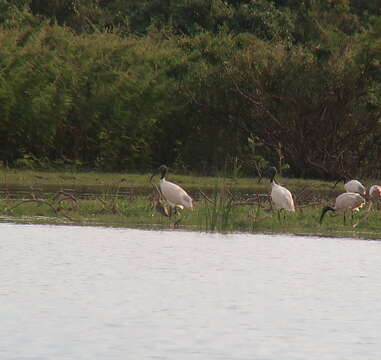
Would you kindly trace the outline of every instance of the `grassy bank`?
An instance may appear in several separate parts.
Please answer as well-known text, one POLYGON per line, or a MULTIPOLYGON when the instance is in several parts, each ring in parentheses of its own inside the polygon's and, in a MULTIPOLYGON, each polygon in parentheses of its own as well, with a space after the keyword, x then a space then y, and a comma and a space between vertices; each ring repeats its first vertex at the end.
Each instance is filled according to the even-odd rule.
POLYGON ((184 210, 180 215, 170 218, 162 216, 155 209, 157 195, 149 181, 150 174, 142 174, 54 173, 27 171, 2 170, 0 173, 2 193, 0 200, 0 221, 6 221, 26 223, 39 223, 96 225, 158 229, 176 228, 199 231, 280 233, 377 238, 381 237, 379 226, 381 218, 381 212, 373 210, 368 212, 368 206, 352 219, 349 213, 344 224, 341 212, 335 216, 327 215, 322 226, 318 221, 322 207, 326 204, 332 204, 336 195, 342 192, 342 184, 333 189, 331 183, 309 180, 280 179, 294 194, 297 209, 295 213, 278 214, 271 206, 268 196, 270 187, 267 179, 260 183, 255 179, 214 178, 172 175, 170 179, 180 184, 192 194, 196 202, 194 212, 184 210), (81 188, 94 186, 97 190, 83 196, 81 188), (21 186, 24 192, 16 196, 21 186))
MULTIPOLYGON (((102 186, 106 187, 117 185, 132 189, 151 188, 149 181, 151 174, 111 173, 87 172, 62 172, 7 169, 8 168, 0 168, 0 183, 1 187, 34 186, 42 187, 47 186, 63 187, 102 186)), ((169 176, 171 180, 181 185, 189 190, 212 189, 219 185, 223 185, 231 188, 237 191, 251 189, 267 191, 269 188, 268 183, 265 179, 259 182, 258 178, 235 178, 222 176, 218 177, 195 176, 171 174, 169 176)), ((281 182, 286 185, 295 190, 307 187, 317 190, 326 191, 330 191, 333 184, 318 180, 290 179, 280 178, 281 182)))

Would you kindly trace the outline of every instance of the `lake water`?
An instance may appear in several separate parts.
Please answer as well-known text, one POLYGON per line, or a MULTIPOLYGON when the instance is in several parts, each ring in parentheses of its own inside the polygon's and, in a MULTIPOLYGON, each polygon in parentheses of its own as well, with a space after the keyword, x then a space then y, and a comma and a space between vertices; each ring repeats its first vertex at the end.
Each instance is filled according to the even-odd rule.
POLYGON ((173 231, 150 231, 88 227, 0 224, 0 360, 16 360, 147 359, 180 360, 184 359, 311 360, 375 360, 381 357, 381 241, 241 234, 228 235, 173 231))

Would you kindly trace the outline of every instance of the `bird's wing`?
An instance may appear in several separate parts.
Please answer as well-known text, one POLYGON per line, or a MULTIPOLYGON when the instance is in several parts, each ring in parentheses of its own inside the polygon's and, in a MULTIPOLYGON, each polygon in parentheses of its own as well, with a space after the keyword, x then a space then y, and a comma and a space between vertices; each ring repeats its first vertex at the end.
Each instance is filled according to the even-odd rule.
POLYGON ((361 194, 365 194, 365 187, 357 180, 351 180, 344 185, 345 190, 348 192, 358 193, 361 194))
POLYGON ((365 204, 365 200, 360 194, 352 192, 349 192, 339 195, 336 199, 335 209, 350 210, 354 210, 360 208, 365 204))
POLYGON ((188 195, 184 189, 183 189, 178 185, 168 181, 164 181, 166 182, 161 183, 160 188, 166 201, 170 202, 172 204, 181 208, 185 205, 186 206, 191 206, 187 204, 192 200, 190 196, 188 195), (184 198, 185 200, 186 198, 185 203, 184 202, 184 198))
POLYGON ((293 211, 295 210, 294 203, 291 192, 287 189, 279 185, 275 186, 277 187, 273 187, 271 195, 273 201, 277 208, 286 210, 293 211))

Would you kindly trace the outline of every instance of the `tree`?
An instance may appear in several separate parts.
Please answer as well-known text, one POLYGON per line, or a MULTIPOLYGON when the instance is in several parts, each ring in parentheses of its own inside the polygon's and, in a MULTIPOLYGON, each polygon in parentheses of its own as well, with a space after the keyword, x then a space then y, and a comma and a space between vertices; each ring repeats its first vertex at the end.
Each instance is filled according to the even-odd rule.
POLYGON ((324 64, 308 50, 300 47, 289 50, 281 45, 272 46, 263 43, 250 48, 230 65, 229 70, 234 81, 237 95, 245 99, 248 112, 242 122, 247 131, 256 135, 275 152, 281 149, 294 174, 298 176, 314 176, 325 177, 347 172, 356 174, 374 138, 368 134, 380 134, 380 126, 379 119, 381 107, 377 99, 381 97, 380 88, 372 77, 372 73, 368 64, 373 61, 374 55, 363 56, 364 44, 359 45, 343 44, 342 48, 337 49, 324 64))

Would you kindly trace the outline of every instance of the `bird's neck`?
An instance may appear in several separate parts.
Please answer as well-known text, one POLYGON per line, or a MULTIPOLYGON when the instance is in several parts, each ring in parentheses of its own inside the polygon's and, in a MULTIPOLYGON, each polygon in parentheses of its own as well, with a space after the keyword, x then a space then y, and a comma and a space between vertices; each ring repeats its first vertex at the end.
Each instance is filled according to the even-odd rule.
POLYGON ((161 174, 161 179, 165 179, 165 177, 167 173, 167 169, 165 168, 161 168, 161 172, 160 176, 161 174))
POLYGON ((273 179, 272 177, 271 184, 273 186, 279 186, 279 183, 275 180, 275 176, 273 179))

